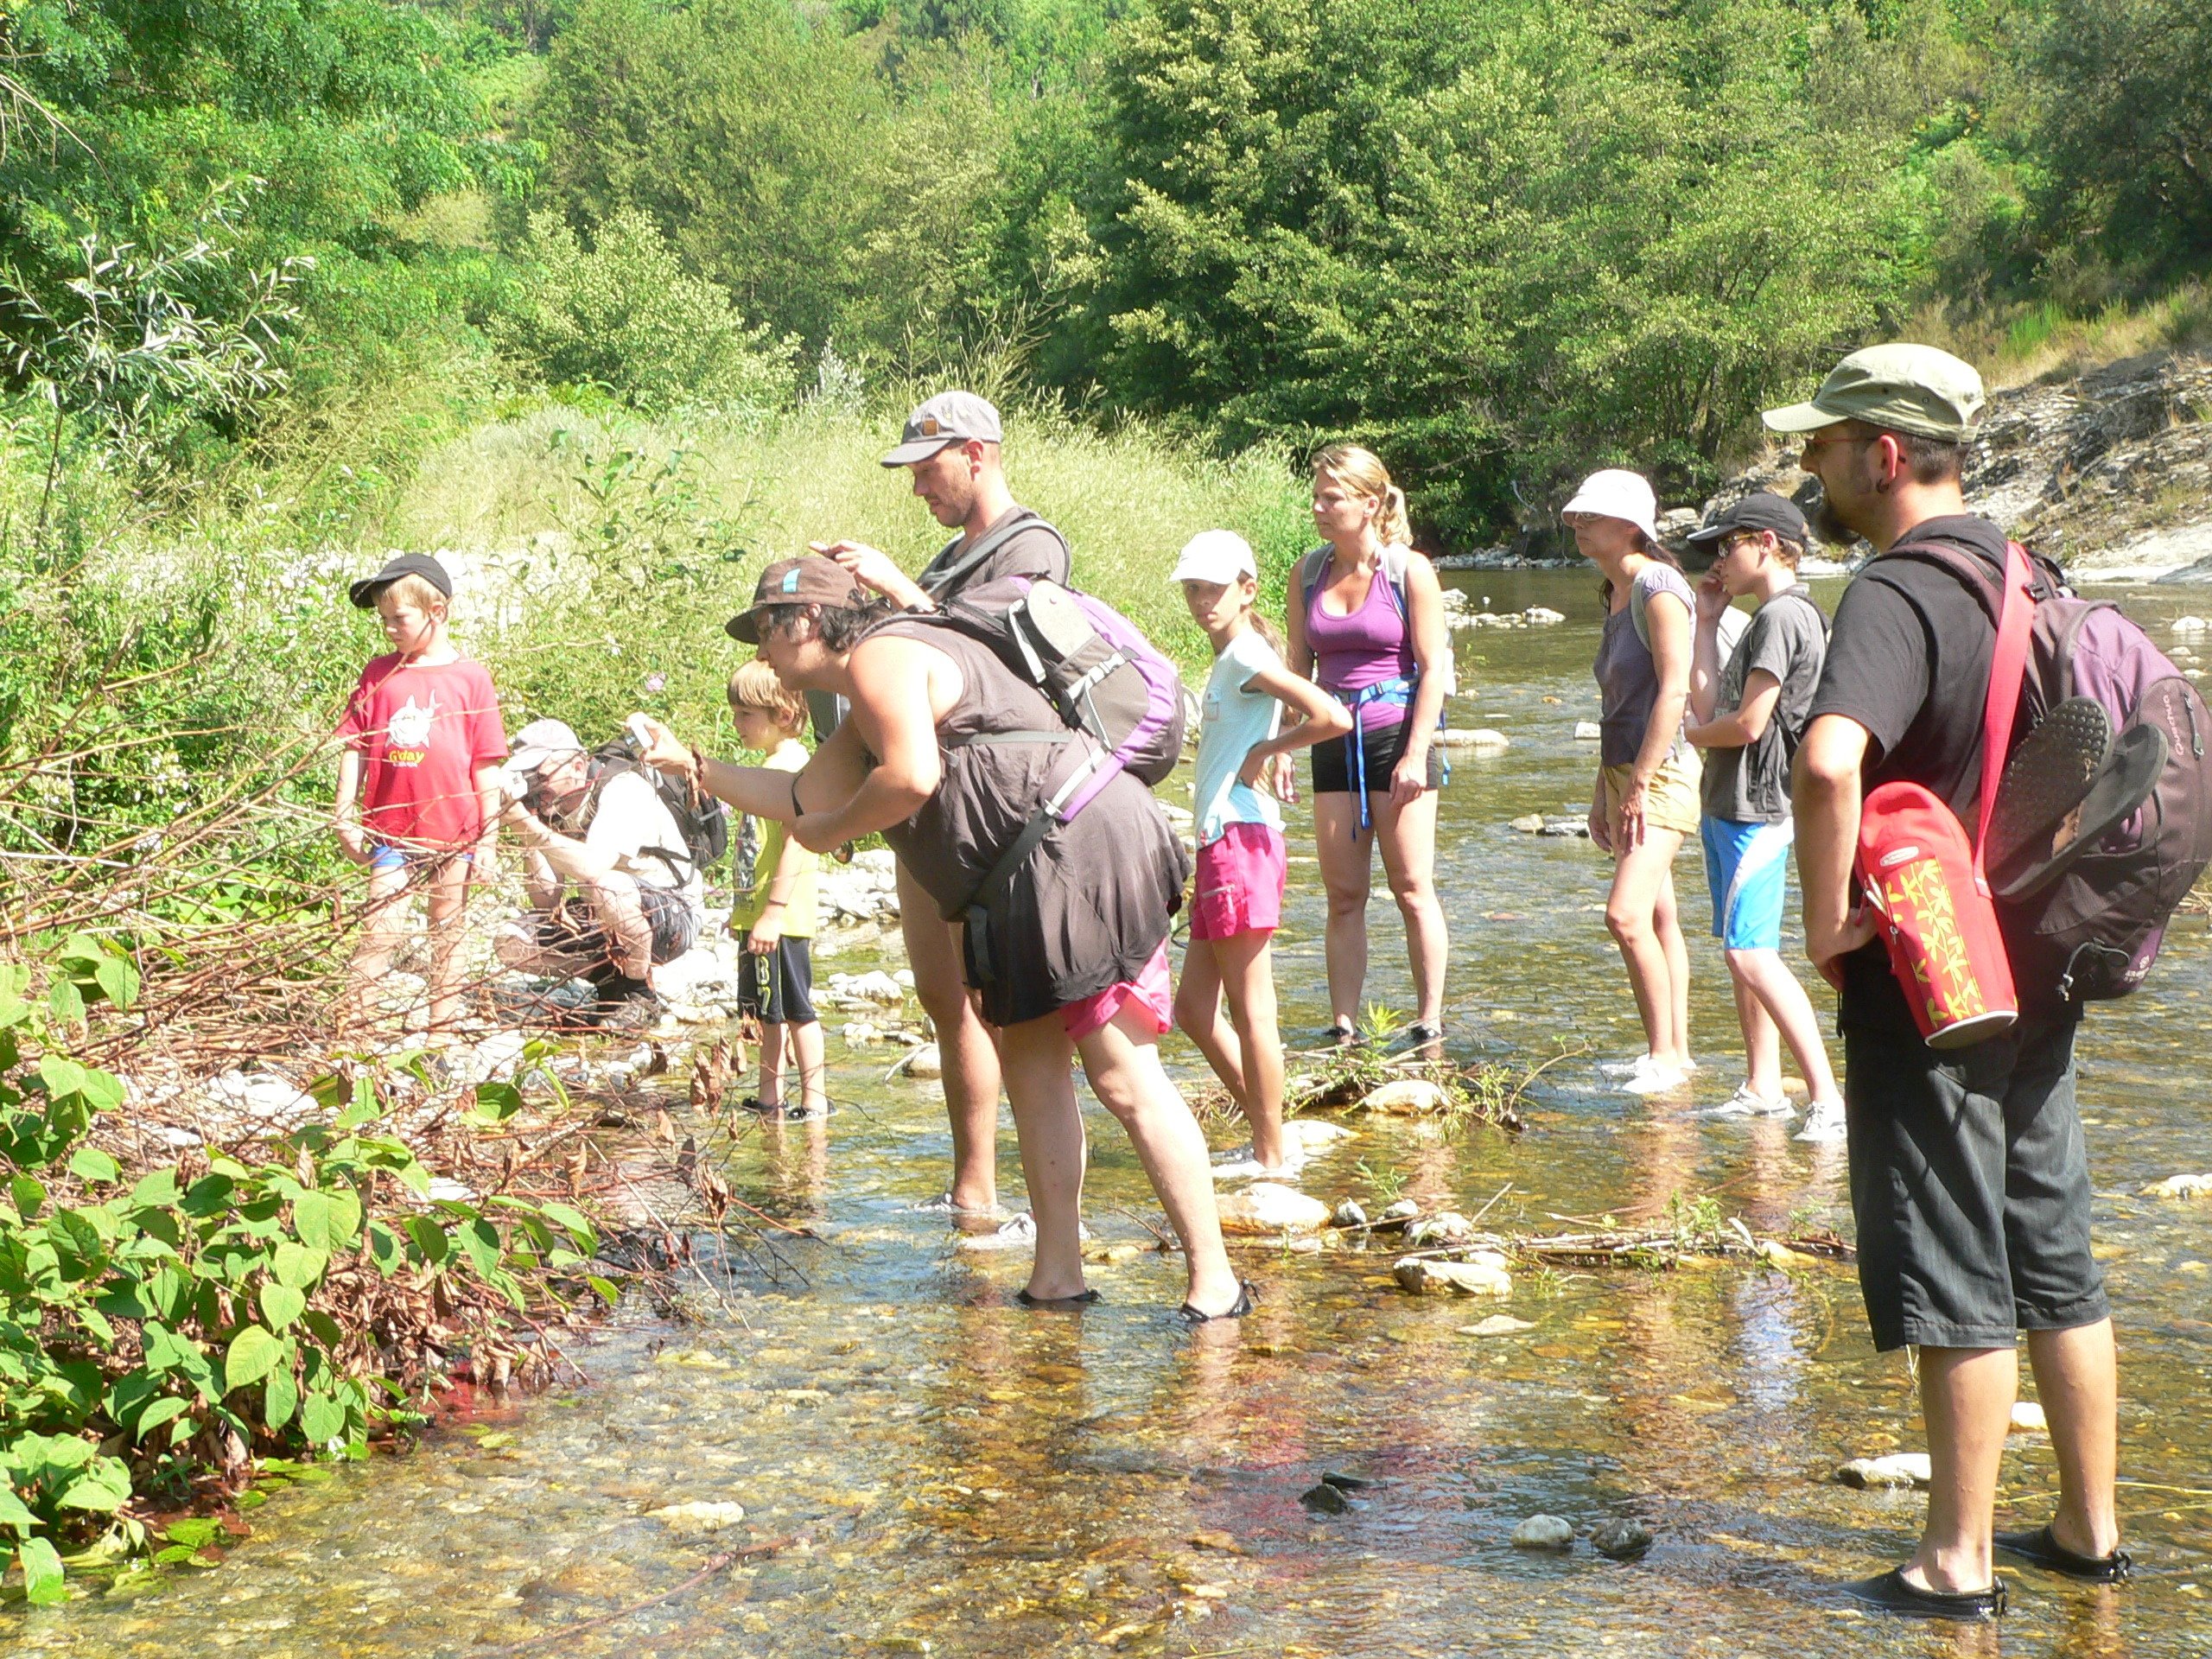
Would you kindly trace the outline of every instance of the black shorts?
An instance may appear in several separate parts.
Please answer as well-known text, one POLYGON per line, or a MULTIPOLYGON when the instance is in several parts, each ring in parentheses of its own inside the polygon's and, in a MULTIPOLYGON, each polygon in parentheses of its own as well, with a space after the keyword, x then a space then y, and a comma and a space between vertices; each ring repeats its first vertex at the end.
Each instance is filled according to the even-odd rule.
MULTIPOLYGON (((1364 789, 1370 793, 1388 793, 1391 787, 1391 775, 1403 753, 1407 721, 1363 734, 1364 789)), ((1350 777, 1351 740, 1349 734, 1320 741, 1312 750, 1312 789, 1313 793, 1351 793, 1350 777)), ((1439 789, 1443 785, 1445 759, 1441 744, 1433 741, 1427 753, 1427 787, 1439 789)))
POLYGON ((816 1023, 818 1017, 811 1001, 810 942, 807 938, 783 936, 772 953, 742 953, 738 964, 740 1014, 752 1015, 766 1025, 804 1025, 816 1023))
POLYGON ((2075 1022, 2024 1021, 2014 1032, 1959 1051, 1931 1051, 1913 1030, 1878 1019, 1844 1023, 1848 1154, 1860 1282, 1876 1347, 2011 1348, 2019 1330, 2063 1330, 2094 1324, 2108 1313, 2101 1270, 2090 1250, 2091 1190, 2075 1099, 2075 1022))
MULTIPOLYGON (((656 964, 668 962, 690 950, 696 942, 699 917, 679 891, 639 883, 640 906, 651 931, 651 961, 656 964)), ((535 942, 541 947, 575 954, 611 957, 606 930, 590 907, 570 898, 552 912, 539 914, 535 942)))

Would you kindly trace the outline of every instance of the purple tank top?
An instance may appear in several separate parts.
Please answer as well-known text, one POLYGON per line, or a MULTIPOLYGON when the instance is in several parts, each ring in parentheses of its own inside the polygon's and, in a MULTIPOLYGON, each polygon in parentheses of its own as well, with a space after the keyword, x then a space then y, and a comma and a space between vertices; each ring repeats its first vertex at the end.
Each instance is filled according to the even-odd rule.
MULTIPOLYGON (((1386 575, 1379 569, 1374 573, 1364 602, 1349 615, 1335 616, 1322 603, 1329 579, 1326 569, 1314 587, 1306 618, 1306 641, 1314 656, 1317 683, 1344 701, 1366 687, 1396 678, 1412 678, 1418 669, 1408 623, 1401 612, 1386 575)), ((1407 702, 1380 698, 1360 708, 1363 729, 1371 731, 1401 725, 1407 715, 1407 702)))

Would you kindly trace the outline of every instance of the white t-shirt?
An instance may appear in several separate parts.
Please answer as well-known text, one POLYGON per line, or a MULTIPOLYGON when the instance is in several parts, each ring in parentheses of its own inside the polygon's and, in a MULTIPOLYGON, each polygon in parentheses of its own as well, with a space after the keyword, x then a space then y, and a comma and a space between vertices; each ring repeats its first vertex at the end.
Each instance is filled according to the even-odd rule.
POLYGON ((636 772, 621 772, 604 785, 583 839, 588 849, 611 858, 616 868, 634 877, 642 886, 679 890, 694 907, 704 902, 701 875, 690 863, 681 829, 650 781, 636 772), (675 856, 676 867, 650 853, 645 849, 663 849, 675 856))
POLYGON ((1244 785, 1236 776, 1252 746, 1276 734, 1282 705, 1272 694, 1246 689, 1256 674, 1282 667, 1281 660, 1255 627, 1249 626, 1217 655, 1204 690, 1194 788, 1194 814, 1201 845, 1217 840, 1230 823, 1255 823, 1281 830, 1281 810, 1273 796, 1244 785))

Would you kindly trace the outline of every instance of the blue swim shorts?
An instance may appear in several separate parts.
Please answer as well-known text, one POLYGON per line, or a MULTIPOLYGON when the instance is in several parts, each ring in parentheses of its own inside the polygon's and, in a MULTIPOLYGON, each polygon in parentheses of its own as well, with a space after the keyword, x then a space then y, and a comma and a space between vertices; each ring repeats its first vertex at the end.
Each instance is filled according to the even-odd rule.
POLYGON ((1792 823, 1739 822, 1706 817, 1701 823, 1701 836, 1713 905, 1713 934, 1730 950, 1779 950, 1788 859, 1795 835, 1792 823))
POLYGON ((372 843, 368 867, 372 874, 382 874, 392 870, 406 870, 411 878, 432 873, 450 860, 457 858, 464 864, 473 863, 473 849, 446 849, 399 846, 382 842, 372 843))

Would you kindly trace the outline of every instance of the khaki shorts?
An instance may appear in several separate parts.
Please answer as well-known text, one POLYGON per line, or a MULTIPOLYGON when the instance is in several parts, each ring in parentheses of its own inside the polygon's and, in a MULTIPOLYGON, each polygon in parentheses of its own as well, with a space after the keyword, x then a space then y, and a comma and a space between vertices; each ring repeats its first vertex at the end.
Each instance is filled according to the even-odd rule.
MULTIPOLYGON (((1684 749, 1665 760, 1646 791, 1644 817, 1647 828, 1675 831, 1688 836, 1698 833, 1701 816, 1700 760, 1695 749, 1684 749)), ((1618 828, 1621 804, 1635 771, 1631 765, 1607 766, 1601 769, 1605 804, 1609 826, 1618 828)))

